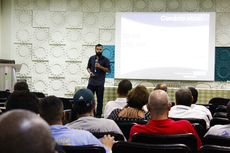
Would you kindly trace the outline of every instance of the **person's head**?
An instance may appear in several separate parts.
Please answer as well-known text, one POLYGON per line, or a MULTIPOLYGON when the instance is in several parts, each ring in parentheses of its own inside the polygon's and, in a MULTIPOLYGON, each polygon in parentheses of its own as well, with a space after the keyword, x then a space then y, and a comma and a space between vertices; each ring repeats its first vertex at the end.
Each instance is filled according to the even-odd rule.
POLYGON ((128 80, 124 79, 126 80, 122 80, 118 85, 117 93, 121 96, 127 96, 128 92, 132 89, 132 83, 128 80))
POLYGON ((102 54, 103 50, 103 46, 101 44, 97 44, 95 47, 96 56, 100 57, 102 54))
POLYGON ((42 99, 40 107, 40 114, 43 119, 50 125, 54 125, 57 124, 62 123, 62 120, 64 116, 63 105, 62 101, 58 98, 54 96, 49 96, 42 99))
POLYGON ((197 101, 198 95, 198 91, 193 87, 189 87, 187 88, 191 91, 193 98, 192 104, 195 104, 197 101))
POLYGON ((143 106, 148 103, 149 92, 148 91, 146 87, 142 85, 139 85, 137 86, 130 91, 127 96, 127 102, 128 106, 135 108, 142 109, 143 106))
POLYGON ((227 116, 230 121, 230 100, 227 105, 227 116))
POLYGON ((168 112, 171 108, 171 101, 170 103, 169 98, 166 92, 162 90, 154 90, 149 96, 148 103, 147 107, 149 112, 150 112, 151 116, 154 115, 154 117, 156 117, 160 115, 164 115, 164 114, 168 116, 168 112))
POLYGON ((15 83, 14 87, 14 91, 29 91, 28 84, 25 82, 18 82, 16 83, 15 83))
POLYGON ((22 109, 29 110, 37 114, 41 113, 40 112, 40 108, 39 110, 40 105, 40 101, 34 94, 27 91, 14 91, 8 98, 6 106, 6 111, 14 109, 22 109))
POLYGON ((6 112, 0 116, 0 145, 1 153, 34 153, 32 152, 41 153, 54 153, 55 151, 55 143, 52 137, 52 136, 49 125, 40 117, 31 111, 23 110, 17 109, 19 110, 13 110, 6 112))
POLYGON ((192 100, 193 102, 193 99, 191 91, 187 88, 181 87, 183 88, 178 89, 175 94, 176 102, 177 105, 180 105, 191 106, 192 100))
POLYGON ((165 85, 166 84, 158 83, 155 88, 154 90, 165 90, 163 91, 167 92, 167 86, 165 85))
POLYGON ((79 116, 80 115, 87 113, 91 113, 94 110, 95 106, 95 101, 94 96, 91 90, 87 89, 79 89, 75 94, 73 98, 74 104, 74 106, 73 106, 79 116))

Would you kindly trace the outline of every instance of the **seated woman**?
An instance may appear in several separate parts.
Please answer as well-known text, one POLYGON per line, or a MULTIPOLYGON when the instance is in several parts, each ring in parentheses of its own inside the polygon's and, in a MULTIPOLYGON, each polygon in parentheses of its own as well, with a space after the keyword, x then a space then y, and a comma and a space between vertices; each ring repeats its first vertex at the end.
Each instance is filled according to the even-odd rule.
POLYGON ((118 108, 113 110, 109 116, 108 115, 108 119, 111 119, 119 121, 125 120, 126 121, 132 121, 145 120, 149 120, 150 114, 150 113, 145 111, 143 108, 143 106, 147 104, 148 102, 149 93, 146 87, 141 85, 138 85, 138 86, 134 88, 128 93, 127 98, 127 105, 122 109, 118 108))

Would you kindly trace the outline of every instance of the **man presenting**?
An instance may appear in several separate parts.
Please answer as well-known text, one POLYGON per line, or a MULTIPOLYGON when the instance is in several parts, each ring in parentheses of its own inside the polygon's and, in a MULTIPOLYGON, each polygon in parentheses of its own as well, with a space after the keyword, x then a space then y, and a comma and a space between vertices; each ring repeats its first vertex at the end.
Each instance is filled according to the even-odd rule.
POLYGON ((90 89, 93 93, 94 94, 96 90, 97 100, 97 108, 95 116, 96 117, 100 118, 102 113, 103 103, 104 88, 105 78, 106 72, 110 73, 110 63, 109 59, 102 55, 103 50, 103 46, 101 44, 97 44, 95 47, 95 49, 96 55, 91 56, 89 59, 87 67, 87 71, 88 71, 90 75, 89 82, 87 88, 88 89, 90 89))

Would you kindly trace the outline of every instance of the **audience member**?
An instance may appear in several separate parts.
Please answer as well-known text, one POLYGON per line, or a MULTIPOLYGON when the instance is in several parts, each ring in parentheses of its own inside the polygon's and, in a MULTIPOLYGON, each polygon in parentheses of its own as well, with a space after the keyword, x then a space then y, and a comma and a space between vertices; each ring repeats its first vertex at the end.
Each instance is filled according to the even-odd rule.
POLYGON ((200 105, 198 105, 196 104, 198 100, 198 92, 195 88, 191 87, 188 87, 192 93, 193 99, 191 106, 191 108, 192 108, 196 110, 204 112, 207 116, 209 120, 209 121, 213 118, 211 113, 209 109, 204 106, 200 105))
POLYGON ((187 88, 181 88, 177 90, 175 94, 176 104, 176 106, 172 107, 172 108, 169 112, 169 117, 176 118, 191 118, 204 119, 206 123, 206 128, 208 129, 210 125, 210 121, 206 115, 206 114, 200 111, 194 110, 196 109, 191 108, 192 100, 193 102, 193 97, 191 91, 187 88))
MULTIPOLYGON (((22 109, 31 111, 39 115, 40 113, 40 100, 33 94, 27 91, 15 91, 9 96, 8 101, 6 107, 6 111, 17 109, 22 109)), ((55 150, 58 151, 60 153, 64 153, 63 149, 59 146, 56 143, 55 150)))
POLYGON ((62 101, 58 98, 54 96, 51 96, 44 98, 41 103, 41 109, 40 107, 41 112, 41 116, 50 126, 52 134, 56 142, 60 145, 69 145, 73 146, 88 145, 100 145, 104 147, 106 151, 107 152, 111 152, 108 150, 111 150, 113 143, 113 138, 110 139, 110 136, 105 135, 103 139, 107 142, 103 145, 97 138, 93 136, 90 132, 82 130, 71 129, 67 126, 63 126, 62 121, 65 117, 65 113, 63 110, 63 105, 62 101))
POLYGON ((167 92, 167 86, 165 85, 166 84, 158 83, 155 88, 154 90, 165 90, 163 91, 167 92))
POLYGON ((96 103, 92 91, 88 89, 81 89, 77 91, 74 96, 74 100, 73 109, 76 110, 77 114, 79 118, 76 120, 72 122, 65 125, 65 126, 69 126, 67 127, 74 129, 86 130, 92 133, 101 132, 113 132, 118 133, 123 135, 122 131, 120 129, 114 121, 112 120, 101 118, 95 118, 94 116, 94 112, 96 103))
POLYGON ((143 108, 143 106, 147 104, 148 102, 149 93, 146 87, 141 85, 138 85, 138 86, 134 88, 128 93, 127 98, 127 105, 122 109, 118 108, 113 110, 109 116, 108 115, 108 119, 119 120, 132 121, 143 120, 149 120, 150 114, 150 113, 145 111, 143 108))
POLYGON ((127 96, 128 92, 132 89, 132 83, 128 80, 123 80, 118 84, 117 93, 118 98, 114 101, 109 101, 106 105, 104 111, 104 118, 108 118, 108 117, 113 110, 117 108, 121 108, 122 109, 127 103, 127 96))
POLYGON ((150 94, 147 106, 148 110, 149 111, 151 115, 151 119, 149 123, 145 125, 141 125, 137 124, 135 125, 131 128, 129 141, 132 141, 132 137, 134 133, 140 132, 144 133, 161 134, 176 134, 191 133, 195 135, 197 139, 197 149, 199 149, 200 148, 202 144, 199 137, 196 132, 194 128, 189 121, 184 120, 176 121, 173 120, 168 118, 168 113, 171 108, 171 104, 169 100, 168 96, 166 92, 162 90, 155 90, 150 94))
POLYGON ((14 86, 14 91, 29 91, 29 88, 27 83, 25 82, 16 82, 14 86))
MULTIPOLYGON (((215 135, 226 136, 230 136, 230 124, 225 124, 227 125, 215 125, 211 127, 210 128, 206 134, 205 136, 208 135, 215 135)), ((230 121, 230 102, 228 102, 227 107, 227 116, 230 121)))
POLYGON ((14 109, 24 109, 29 110, 37 114, 41 113, 40 112, 39 109, 40 103, 39 99, 33 94, 27 91, 14 91, 8 98, 8 100, 6 106, 6 111, 14 109))
POLYGON ((55 151, 55 143, 52 137, 52 135, 49 127, 47 123, 40 117, 34 113, 30 111, 24 110, 13 110, 5 113, 0 116, 0 147, 1 153, 54 153, 55 151))

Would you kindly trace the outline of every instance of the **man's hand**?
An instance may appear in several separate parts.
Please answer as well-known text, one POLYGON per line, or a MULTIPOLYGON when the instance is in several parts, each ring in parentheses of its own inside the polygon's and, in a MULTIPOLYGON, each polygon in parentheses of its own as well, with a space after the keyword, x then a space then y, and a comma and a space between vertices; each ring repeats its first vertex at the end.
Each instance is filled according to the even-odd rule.
POLYGON ((114 143, 114 136, 112 137, 109 135, 104 135, 103 139, 101 140, 100 140, 102 144, 106 146, 109 150, 112 150, 112 147, 114 143))
POLYGON ((89 73, 91 77, 92 77, 96 76, 91 72, 89 73))
POLYGON ((101 69, 101 65, 99 63, 95 63, 95 69, 97 67, 101 69))

